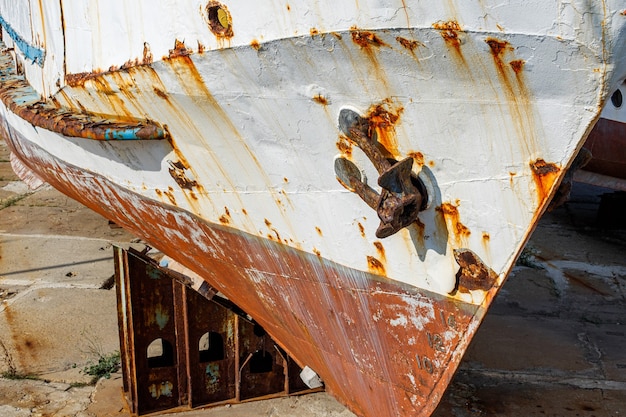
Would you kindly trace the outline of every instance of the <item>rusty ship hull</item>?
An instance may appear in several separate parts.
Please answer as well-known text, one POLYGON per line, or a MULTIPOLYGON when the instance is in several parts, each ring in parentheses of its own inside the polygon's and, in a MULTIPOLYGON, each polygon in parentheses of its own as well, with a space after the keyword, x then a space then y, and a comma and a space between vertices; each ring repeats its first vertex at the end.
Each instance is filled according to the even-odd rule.
POLYGON ((325 1, 261 5, 251 2, 178 3, 61 1, 55 4, 30 1, 17 8, 9 0, 0 2, 3 46, 0 58, 0 120, 16 169, 25 178, 42 180, 127 229, 194 272, 250 314, 302 366, 308 366, 321 376, 327 390, 359 416, 428 416, 437 405, 476 329, 609 97, 626 75, 624 44, 626 17, 618 2, 480 2, 368 1, 344 6, 325 1))
POLYGON ((578 181, 626 192, 626 106, 624 102, 624 97, 626 93, 626 84, 621 84, 619 88, 612 93, 611 99, 604 108, 598 121, 586 141, 584 147, 590 152, 591 158, 585 166, 574 174, 574 178, 578 181))

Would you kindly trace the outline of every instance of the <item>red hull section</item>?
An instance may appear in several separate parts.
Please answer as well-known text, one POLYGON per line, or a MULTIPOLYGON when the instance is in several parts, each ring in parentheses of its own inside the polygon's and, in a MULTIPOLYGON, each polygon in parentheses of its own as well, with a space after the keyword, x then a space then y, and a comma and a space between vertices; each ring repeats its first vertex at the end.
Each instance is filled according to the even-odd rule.
MULTIPOLYGON (((4 132, 13 151, 32 169, 53 186, 136 234, 152 245, 193 270, 241 307, 263 326, 301 366, 308 365, 322 377, 328 391, 358 414, 364 416, 428 416, 434 409, 447 386, 487 306, 478 307, 333 263, 323 258, 288 247, 278 242, 250 235, 222 225, 210 224, 187 212, 134 194, 100 176, 84 172, 59 160, 12 132, 4 132)), ((486 304, 490 301, 497 288, 489 289, 486 304)))
POLYGON ((588 138, 584 146, 590 151, 593 157, 591 161, 584 167, 584 170, 615 178, 626 179, 626 123, 608 119, 601 118, 597 123, 588 138))

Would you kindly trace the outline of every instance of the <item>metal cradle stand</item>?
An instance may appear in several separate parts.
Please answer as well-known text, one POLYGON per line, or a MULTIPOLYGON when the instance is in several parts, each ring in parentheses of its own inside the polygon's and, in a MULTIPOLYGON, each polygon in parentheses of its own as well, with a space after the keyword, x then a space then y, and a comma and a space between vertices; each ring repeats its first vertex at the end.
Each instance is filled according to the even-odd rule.
POLYGON ((263 330, 234 305, 209 290, 204 296, 189 287, 184 276, 159 266, 157 262, 137 251, 115 247, 116 284, 124 392, 131 413, 138 415, 170 409, 189 409, 203 406, 239 402, 271 396, 282 396, 310 391, 299 377, 301 369, 263 330))

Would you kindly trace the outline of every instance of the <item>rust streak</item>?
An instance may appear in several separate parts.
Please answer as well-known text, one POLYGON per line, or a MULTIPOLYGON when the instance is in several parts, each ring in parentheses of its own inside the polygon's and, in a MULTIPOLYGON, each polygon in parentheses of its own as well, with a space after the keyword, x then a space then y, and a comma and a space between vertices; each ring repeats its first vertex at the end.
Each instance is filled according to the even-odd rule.
POLYGON ((142 65, 147 65, 152 63, 153 61, 153 56, 150 50, 148 42, 144 42, 143 57, 142 61, 141 62, 142 65))
POLYGON ((230 213, 227 207, 224 207, 225 213, 219 217, 219 221, 223 224, 230 224, 231 222, 231 218, 230 213))
POLYGON ((522 72, 525 64, 525 61, 523 60, 514 60, 510 62, 509 63, 509 64, 517 76, 518 75, 522 72))
POLYGON ((374 245, 379 255, 379 256, 383 263, 386 263, 386 256, 385 249, 383 245, 380 241, 376 241, 375 243, 374 241, 374 245))
POLYGON ((389 46, 378 37, 375 33, 367 31, 362 31, 353 26, 351 29, 351 34, 353 42, 360 46, 361 48, 366 49, 371 49, 371 47, 380 48, 378 47, 389 46))
POLYGON ((313 97, 313 101, 317 103, 325 106, 329 104, 329 103, 328 99, 320 94, 318 94, 313 97))
POLYGON ((442 205, 436 209, 443 214, 449 229, 451 233, 456 237, 457 243, 462 241, 470 236, 471 232, 467 227, 460 222, 460 218, 458 210, 458 206, 456 206, 450 203, 442 203, 442 205))
POLYGON ((366 116, 368 123, 368 134, 373 137, 375 136, 380 144, 387 153, 389 157, 396 157, 400 156, 397 146, 395 127, 404 109, 401 106, 393 111, 389 109, 391 101, 387 100, 382 103, 371 107, 366 116))
POLYGON ((420 42, 415 40, 411 40, 401 37, 397 36, 399 37, 396 37, 396 41, 403 47, 408 50, 412 53, 420 46, 425 46, 420 42))
POLYGON ((339 151, 344 155, 348 157, 350 157, 352 154, 353 145, 349 138, 344 135, 339 135, 338 141, 336 142, 336 146, 339 151))
POLYGON ((169 50, 169 55, 167 56, 171 59, 172 58, 186 56, 190 55, 192 53, 191 49, 188 49, 185 45, 183 41, 179 41, 177 38, 175 41, 175 45, 174 49, 169 50))
POLYGON ((367 256, 368 267, 370 271, 372 273, 385 276, 386 274, 385 268, 382 262, 377 259, 376 258, 371 256, 367 256))
POLYGON ((535 127, 533 112, 531 105, 532 101, 524 80, 524 75, 523 71, 525 64, 525 60, 514 59, 505 64, 505 57, 512 54, 514 49, 509 42, 491 37, 484 40, 489 45, 491 53, 497 73, 504 87, 504 93, 508 99, 508 104, 517 134, 526 148, 525 151, 530 155, 536 150, 535 127))
POLYGON ((359 222, 358 221, 357 225, 359 229, 360 233, 363 238, 365 238, 365 230, 363 225, 359 222))
POLYGON ((451 20, 452 21, 437 22, 432 25, 434 29, 438 30, 447 45, 454 51, 456 56, 460 59, 463 64, 466 65, 466 62, 461 50, 461 46, 462 42, 459 34, 462 30, 458 22, 451 20))
POLYGON ((548 197, 553 186, 561 170, 562 169, 553 163, 549 163, 542 159, 538 159, 530 163, 531 170, 533 175, 533 179, 537 187, 537 193, 540 203, 544 201, 548 197))

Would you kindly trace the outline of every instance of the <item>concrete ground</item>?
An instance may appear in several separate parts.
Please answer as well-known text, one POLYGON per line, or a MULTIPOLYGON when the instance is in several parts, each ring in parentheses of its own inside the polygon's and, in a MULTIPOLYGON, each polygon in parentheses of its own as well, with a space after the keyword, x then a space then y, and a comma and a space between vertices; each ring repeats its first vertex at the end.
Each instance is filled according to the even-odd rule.
MULTIPOLYGON (((522 260, 505 284, 467 353, 434 417, 515 416, 626 416, 626 232, 595 227, 600 194, 608 191, 576 184, 572 200, 567 205, 544 216, 527 247, 522 260)), ((11 172, 6 145, 0 141, 0 374, 0 416, 12 417, 33 416, 129 416, 121 397, 121 378, 118 373, 93 385, 85 384, 92 378, 84 372, 86 366, 119 349, 115 294, 110 285, 113 272, 111 242, 130 242, 134 237, 109 225, 106 220, 46 186, 32 193, 11 172)), ((230 417, 285 416, 350 417, 354 415, 325 393, 307 395, 180 413, 184 416, 230 417)))

